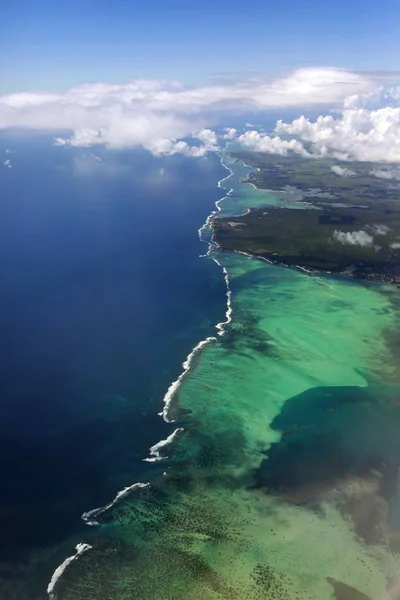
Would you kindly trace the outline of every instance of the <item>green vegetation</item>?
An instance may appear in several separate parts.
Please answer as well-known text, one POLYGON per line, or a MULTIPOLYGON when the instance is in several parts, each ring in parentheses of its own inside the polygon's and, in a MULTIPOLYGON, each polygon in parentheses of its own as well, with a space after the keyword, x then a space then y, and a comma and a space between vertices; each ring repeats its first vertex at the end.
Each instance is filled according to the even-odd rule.
POLYGON ((245 215, 224 218, 216 217, 212 225, 215 241, 220 249, 245 252, 288 265, 296 265, 311 269, 339 272, 351 269, 356 276, 383 279, 392 282, 400 282, 400 217, 399 186, 388 180, 381 180, 368 174, 374 167, 370 164, 346 165, 354 172, 358 169, 356 176, 337 176, 331 170, 332 160, 313 160, 294 157, 279 157, 268 155, 241 153, 238 157, 253 165, 257 166, 262 170, 251 173, 247 181, 265 188, 280 189, 290 186, 303 190, 303 197, 310 205, 308 210, 304 210, 304 203, 298 205, 301 210, 276 206, 252 209, 245 215))
MULTIPOLYGON (((308 199, 317 202, 321 200, 318 192, 330 193, 336 200, 346 204, 376 205, 377 201, 384 201, 386 206, 397 205, 400 197, 400 183, 393 180, 379 178, 371 174, 376 170, 381 169, 383 165, 375 165, 371 163, 357 163, 339 162, 332 159, 309 159, 296 156, 289 156, 285 157, 256 152, 235 152, 232 156, 246 163, 259 169, 259 171, 251 173, 246 181, 261 189, 280 190, 289 185, 297 188, 307 193, 308 199), (355 176, 339 176, 330 170, 334 166, 349 169, 354 172, 355 176)), ((392 166, 387 164, 388 169, 392 166)))

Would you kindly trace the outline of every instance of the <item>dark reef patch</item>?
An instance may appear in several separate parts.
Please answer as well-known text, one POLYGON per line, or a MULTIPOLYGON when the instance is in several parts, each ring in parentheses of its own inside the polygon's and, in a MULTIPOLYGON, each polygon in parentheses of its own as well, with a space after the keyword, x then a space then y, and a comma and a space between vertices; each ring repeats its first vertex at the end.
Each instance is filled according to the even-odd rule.
POLYGON ((398 507, 400 500, 400 407, 391 400, 399 391, 386 388, 324 387, 311 389, 287 401, 281 412, 273 421, 271 427, 282 434, 280 440, 272 445, 256 474, 257 485, 267 493, 275 495, 297 505, 312 506, 325 499, 336 501, 344 514, 353 521, 354 530, 369 543, 380 543, 386 540, 394 549, 399 547, 400 517, 398 507))
POLYGON ((335 592, 335 596, 337 600, 372 600, 370 597, 347 585, 342 582, 336 580, 332 578, 327 578, 327 580, 333 587, 335 592))

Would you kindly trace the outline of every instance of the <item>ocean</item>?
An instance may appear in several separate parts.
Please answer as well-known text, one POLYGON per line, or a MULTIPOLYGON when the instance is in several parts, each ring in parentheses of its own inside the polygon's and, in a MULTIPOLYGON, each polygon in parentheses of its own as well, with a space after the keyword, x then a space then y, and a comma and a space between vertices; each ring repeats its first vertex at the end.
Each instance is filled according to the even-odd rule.
MULTIPOLYGON (((225 215, 238 215, 253 206, 293 205, 293 195, 257 190, 243 181, 250 168, 226 157, 195 161, 178 157, 155 159, 144 153, 94 154, 65 148, 52 169, 37 151, 37 162, 45 164, 38 212, 26 206, 29 190, 38 188, 18 178, 9 182, 9 212, 2 241, 15 266, 7 267, 10 289, 22 290, 19 313, 31 323, 15 336, 17 302, 9 302, 9 340, 27 353, 26 365, 35 365, 34 357, 46 355, 38 396, 28 394, 32 383, 4 409, 7 432, 15 432, 4 459, 8 481, 20 483, 11 503, 3 505, 6 524, 11 514, 15 525, 6 529, 12 553, 2 564, 4 599, 41 600, 48 594, 51 600, 337 600, 348 598, 381 600, 400 586, 398 452, 400 423, 398 359, 400 324, 396 287, 283 267, 242 254, 217 252, 210 241, 210 229, 202 224, 214 209, 225 215), (59 343, 69 361, 56 361, 59 343), (52 364, 58 365, 54 379, 47 376, 52 364), (30 530, 18 517, 30 515, 30 530), (30 442, 24 458, 19 449, 30 442), (67 377, 59 365, 68 363, 67 377), (44 224, 51 243, 41 233, 44 224), (32 240, 28 253, 23 240, 32 240), (47 390, 46 401, 37 400, 47 390)), ((9 393, 23 388, 16 366, 9 393)))
POLYGON ((0 268, 2 293, 1 328, 1 495, 0 594, 1 600, 42 598, 53 571, 87 529, 80 514, 110 501, 122 489, 147 476, 147 471, 158 467, 142 460, 149 455, 149 447, 170 435, 174 429, 159 416, 165 391, 179 374, 189 349, 214 331, 214 325, 225 315, 225 284, 219 268, 212 260, 198 257, 208 248, 199 241, 197 233, 220 194, 216 184, 225 172, 217 155, 195 160, 177 156, 159 159, 143 151, 95 151, 54 147, 48 136, 27 138, 1 138, 2 153, 8 148, 13 168, 0 168, 1 205, 0 238, 0 268))

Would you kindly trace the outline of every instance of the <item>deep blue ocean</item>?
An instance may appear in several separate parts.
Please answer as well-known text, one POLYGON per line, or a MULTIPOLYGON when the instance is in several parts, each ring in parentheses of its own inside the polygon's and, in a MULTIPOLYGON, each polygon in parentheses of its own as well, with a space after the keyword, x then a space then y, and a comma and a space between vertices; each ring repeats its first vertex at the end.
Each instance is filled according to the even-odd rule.
POLYGON ((1 284, 0 339, 0 446, 1 480, 0 511, 0 576, 15 579, 20 564, 27 564, 38 551, 58 546, 85 527, 80 518, 81 513, 111 501, 118 490, 146 477, 159 466, 142 461, 151 445, 167 436, 173 429, 156 414, 162 409, 162 399, 171 381, 181 372, 181 365, 191 348, 203 338, 214 333, 214 325, 225 317, 225 286, 219 266, 207 258, 198 257, 207 250, 196 234, 221 194, 216 182, 227 174, 216 155, 196 160, 179 156, 157 158, 144 151, 113 151, 54 147, 48 137, 0 138, 0 164, 9 157, 13 168, 0 167, 1 210, 0 231, 0 280, 1 284))

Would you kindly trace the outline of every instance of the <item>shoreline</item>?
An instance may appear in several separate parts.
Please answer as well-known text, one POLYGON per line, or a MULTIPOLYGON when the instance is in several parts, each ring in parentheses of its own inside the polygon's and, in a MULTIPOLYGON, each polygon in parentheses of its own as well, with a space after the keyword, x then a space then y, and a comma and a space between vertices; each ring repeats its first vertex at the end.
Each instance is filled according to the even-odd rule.
MULTIPOLYGON (((238 250, 235 249, 231 250, 227 250, 227 252, 232 252, 248 256, 249 257, 264 261, 272 265, 291 269, 300 270, 311 276, 316 275, 322 275, 352 279, 354 281, 369 281, 377 283, 396 286, 400 286, 400 276, 381 273, 365 273, 354 271, 333 271, 309 267, 302 265, 292 264, 288 264, 282 261, 271 258, 250 251, 238 250)), ((217 242, 214 240, 218 252, 225 252, 223 248, 219 247, 217 242)))

